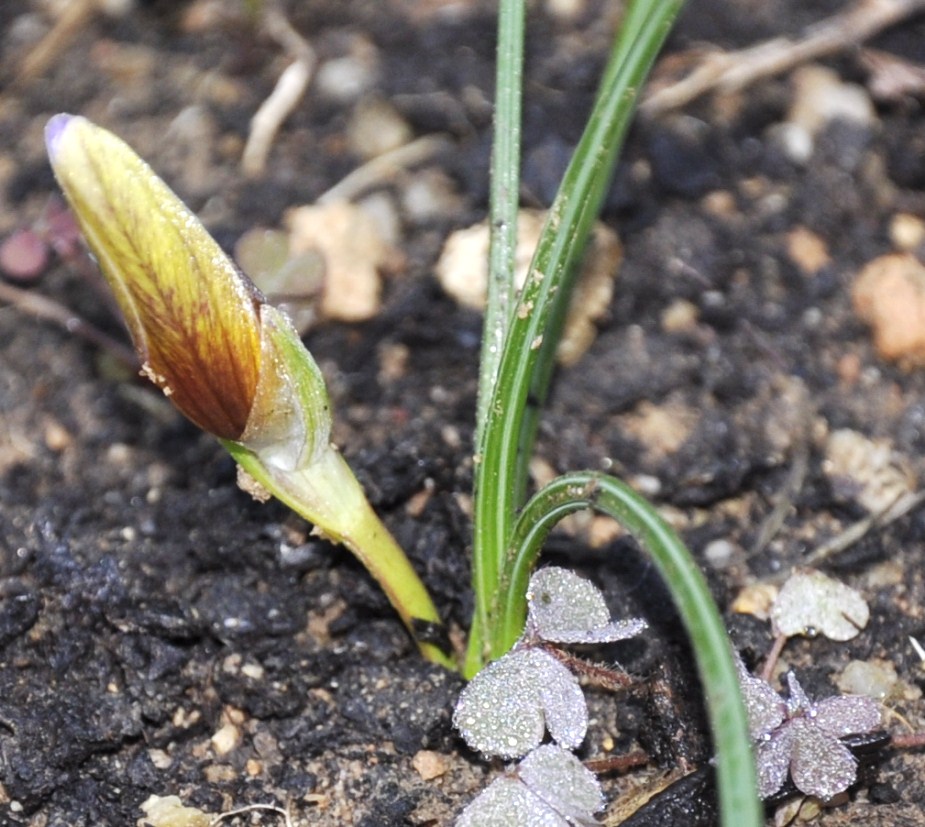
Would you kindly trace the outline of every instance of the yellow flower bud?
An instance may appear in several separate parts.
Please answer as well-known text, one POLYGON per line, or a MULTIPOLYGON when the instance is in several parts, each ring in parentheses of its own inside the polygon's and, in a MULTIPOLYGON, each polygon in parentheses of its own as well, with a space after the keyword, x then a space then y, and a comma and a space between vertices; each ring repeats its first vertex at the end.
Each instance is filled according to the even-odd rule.
POLYGON ((57 115, 46 126, 46 142, 52 167, 85 237, 120 305, 147 375, 160 386, 182 412, 203 429, 222 438, 237 439, 244 430, 256 392, 260 359, 259 292, 237 269, 185 205, 121 139, 81 117, 57 115))
POLYGON ((116 136, 81 117, 60 114, 51 119, 46 129, 47 150, 56 176, 124 314, 145 372, 191 421, 219 438, 240 442, 273 464, 290 470, 311 459, 319 449, 327 447, 331 423, 323 377, 286 318, 266 302, 257 288, 239 271, 190 210, 130 147, 116 136))

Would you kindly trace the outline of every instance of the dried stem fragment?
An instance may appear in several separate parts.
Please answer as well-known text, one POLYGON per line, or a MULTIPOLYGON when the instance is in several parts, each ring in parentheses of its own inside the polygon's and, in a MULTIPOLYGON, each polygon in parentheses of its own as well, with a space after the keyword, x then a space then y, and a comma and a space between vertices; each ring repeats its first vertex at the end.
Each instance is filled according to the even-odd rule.
POLYGON ((646 115, 655 116, 680 107, 711 91, 726 93, 742 90, 759 80, 781 74, 803 63, 855 46, 903 20, 925 9, 925 0, 860 0, 849 9, 811 25, 798 38, 778 37, 745 49, 732 52, 713 52, 705 55, 691 72, 679 81, 654 89, 639 106, 646 115))

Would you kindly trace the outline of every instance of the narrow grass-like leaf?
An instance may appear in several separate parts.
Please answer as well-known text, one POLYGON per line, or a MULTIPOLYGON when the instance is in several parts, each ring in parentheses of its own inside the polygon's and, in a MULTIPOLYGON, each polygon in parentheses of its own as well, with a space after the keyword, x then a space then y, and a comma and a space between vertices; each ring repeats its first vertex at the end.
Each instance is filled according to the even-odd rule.
MULTIPOLYGON (((505 637, 493 615, 499 580, 514 518, 525 497, 527 473, 540 407, 545 400, 552 370, 555 347, 560 335, 574 273, 604 196, 634 109, 636 97, 681 5, 682 0, 635 0, 631 5, 604 74, 604 81, 587 125, 551 209, 525 285, 510 319, 496 379, 487 404, 481 402, 475 485, 475 520, 473 571, 476 607, 466 666, 468 676, 476 672, 486 656, 495 658, 506 650, 505 637)), ((502 193, 516 204, 517 193, 508 190, 502 193)), ((513 280, 513 266, 507 277, 513 280)))
MULTIPOLYGON (((499 9, 494 130, 492 148, 490 186, 490 235, 488 288, 481 347, 475 445, 481 451, 485 428, 489 420, 489 410, 514 301, 515 256, 517 241, 517 217, 519 205, 525 0, 500 0, 499 9)), ((483 664, 483 640, 490 621, 488 613, 490 600, 479 595, 493 595, 497 590, 498 567, 489 544, 481 540, 485 528, 476 518, 472 565, 472 579, 476 596, 475 611, 471 625, 465 671, 471 677, 483 664)), ((479 487, 481 456, 477 456, 475 488, 479 487)))
POLYGON ((721 816, 723 827, 757 827, 761 822, 761 811, 757 797, 756 771, 746 713, 731 646, 722 621, 703 576, 678 536, 646 501, 625 484, 613 477, 595 472, 578 472, 559 477, 531 498, 515 525, 502 586, 507 600, 503 607, 503 632, 513 641, 524 623, 526 594, 530 575, 547 534, 561 518, 582 508, 592 508, 612 517, 631 532, 651 556, 667 586, 690 639, 703 687, 716 753, 721 816))

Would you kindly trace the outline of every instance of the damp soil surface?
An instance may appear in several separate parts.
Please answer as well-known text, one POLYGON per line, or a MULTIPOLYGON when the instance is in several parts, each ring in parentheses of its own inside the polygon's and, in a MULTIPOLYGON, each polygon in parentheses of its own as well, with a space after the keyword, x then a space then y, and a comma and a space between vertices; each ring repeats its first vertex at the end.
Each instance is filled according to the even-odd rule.
MULTIPOLYGON (((277 503, 257 503, 236 487, 233 461, 103 347, 6 303, 0 305, 0 825, 135 825, 146 798, 171 795, 211 815, 254 803, 288 807, 295 825, 387 827, 445 825, 496 771, 465 748, 450 726, 461 677, 421 660, 384 598, 358 564, 277 503)), ((756 663, 771 644, 754 583, 773 584, 820 546, 925 479, 925 371, 883 359, 852 305, 852 283, 867 262, 903 247, 917 256, 915 228, 925 214, 925 124, 920 87, 886 100, 872 97, 860 51, 825 59, 837 82, 853 83, 870 106, 867 119, 830 122, 818 130, 808 156, 786 140, 796 86, 791 74, 759 81, 742 94, 704 99, 634 127, 603 215, 625 245, 615 293, 588 353, 557 376, 538 444, 537 478, 572 469, 609 469, 650 495, 690 544, 747 659, 756 663), (848 433, 849 456, 834 455, 839 431, 848 433)), ((318 72, 309 93, 280 130, 262 174, 246 178, 238 165, 251 118, 290 59, 234 2, 135 2, 126 13, 88 13, 37 75, 16 79, 27 54, 49 33, 51 2, 11 0, 0 7, 0 237, 39 222, 56 190, 43 148, 43 124, 57 111, 81 113, 121 135, 165 177, 228 249, 252 226, 279 227, 287 209, 313 201, 363 162, 350 131, 364 105, 385 103, 415 137, 443 134, 449 147, 376 187, 378 202, 396 225, 402 257, 387 273, 380 311, 363 324, 320 320, 305 337, 326 375, 337 414, 334 437, 426 582, 459 644, 470 616, 469 563, 473 428, 480 316, 448 299, 433 275, 446 236, 485 217, 493 76, 494 3, 326 0, 288 4, 289 20, 317 52, 318 72)), ((646 617, 653 633, 606 651, 640 680, 621 697, 591 689, 592 722, 583 759, 645 750, 652 759, 641 769, 603 776, 614 825, 629 794, 670 770, 706 766, 710 752, 696 679, 681 631, 655 571, 633 544, 597 520, 574 521, 551 539, 545 558, 595 578, 618 615, 646 617)), ((812 696, 828 695, 850 660, 889 662, 897 673, 884 722, 895 733, 925 728, 923 662, 909 638, 925 641, 925 512, 913 510, 817 564, 861 591, 873 609, 868 627, 849 643, 794 639, 782 655, 812 696)), ((547 205, 587 112, 616 17, 613 4, 533 4, 528 23, 523 204, 547 205)), ((841 8, 838 2, 696 0, 667 45, 671 56, 705 45, 734 49, 801 28, 841 8)), ((881 750, 871 757, 852 793, 818 815, 819 824, 925 825, 925 759, 916 751, 881 750)), ((75 262, 53 259, 18 288, 61 302, 103 331, 126 342, 122 328, 75 262)), ((712 824, 709 790, 687 785, 673 804, 637 823, 712 824)), ((913 63, 924 59, 925 21, 920 16, 882 35, 870 45, 913 63)), ((280 823, 263 811, 236 823, 280 823)))

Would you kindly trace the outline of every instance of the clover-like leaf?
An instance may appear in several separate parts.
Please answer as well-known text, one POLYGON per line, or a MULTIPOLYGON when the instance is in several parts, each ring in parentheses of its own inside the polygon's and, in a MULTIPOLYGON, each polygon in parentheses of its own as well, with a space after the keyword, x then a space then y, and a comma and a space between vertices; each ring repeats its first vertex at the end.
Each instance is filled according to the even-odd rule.
POLYGON ((511 774, 500 777, 467 806, 456 822, 456 827, 574 827, 591 827, 597 823, 592 815, 603 807, 603 799, 597 778, 571 753, 553 745, 543 745, 527 755, 511 774))
POLYGON ((477 674, 461 694, 454 713, 454 724, 471 747, 483 753, 510 759, 522 756, 540 744, 546 728, 557 743, 568 748, 576 748, 583 741, 587 728, 588 715, 585 699, 576 679, 571 672, 551 655, 540 649, 516 648, 477 674))
POLYGON ((531 578, 527 593, 528 607, 527 634, 545 641, 560 643, 598 643, 616 641, 634 637, 647 627, 645 620, 635 619, 613 622, 602 593, 593 583, 569 570, 558 567, 547 567, 536 572, 531 578))
POLYGON ((568 821, 553 810, 521 781, 517 778, 505 776, 497 779, 493 782, 463 810, 456 822, 456 827, 548 827, 569 827, 568 821))
POLYGON ((761 740, 783 723, 787 712, 787 705, 778 693, 765 681, 750 674, 740 656, 735 652, 735 660, 741 689, 749 722, 749 730, 753 739, 761 740))
POLYGON ((589 770, 572 754, 554 745, 542 745, 525 757, 518 766, 518 774, 523 782, 537 795, 569 821, 576 824, 593 823, 593 814, 603 808, 604 802, 600 786, 595 775, 589 770))
POLYGON ((775 631, 788 637, 799 635, 815 636, 818 632, 835 641, 846 641, 856 636, 869 620, 869 607, 860 593, 816 570, 806 569, 794 573, 782 587, 771 608, 771 618, 775 631))
POLYGON ((865 696, 834 696, 815 703, 809 699, 793 672, 787 674, 789 697, 786 702, 764 681, 749 674, 737 657, 740 683, 749 717, 750 731, 755 740, 759 790, 762 799, 778 793, 789 773, 798 789, 805 794, 827 800, 848 788, 855 781, 857 762, 853 754, 839 739, 844 735, 867 733, 880 726, 880 711, 877 702, 865 696))

